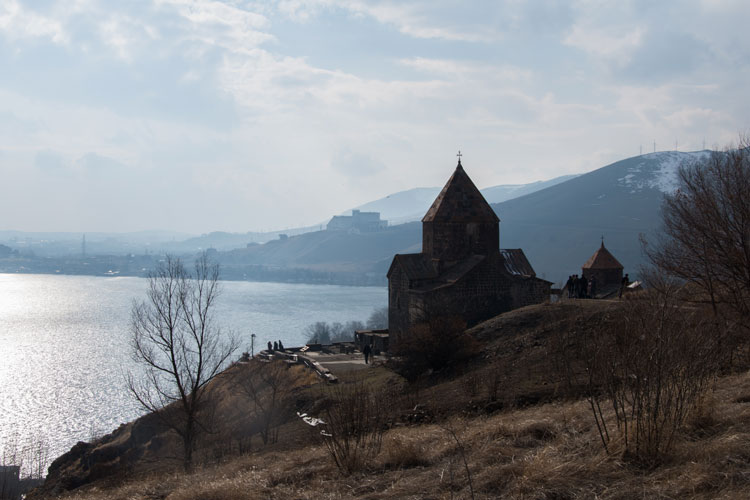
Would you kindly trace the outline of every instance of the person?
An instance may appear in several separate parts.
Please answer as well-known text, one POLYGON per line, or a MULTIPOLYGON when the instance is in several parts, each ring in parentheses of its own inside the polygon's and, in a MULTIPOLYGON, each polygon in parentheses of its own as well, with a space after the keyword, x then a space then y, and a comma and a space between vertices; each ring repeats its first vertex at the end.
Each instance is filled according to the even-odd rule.
POLYGON ((285 349, 281 340, 278 341, 278 346, 279 350, 283 352, 285 349))
POLYGON ((273 347, 271 341, 268 341, 267 347, 269 352, 273 352, 273 347))
POLYGON ((596 297, 596 279, 593 275, 589 281, 589 294, 590 298, 595 299, 596 297))
POLYGON ((274 341, 273 344, 274 351, 278 351, 279 349, 278 342, 276 341, 274 341))
POLYGON ((567 292, 568 298, 572 298, 573 294, 573 275, 570 275, 566 283, 565 287, 567 288, 567 292))
POLYGON ((368 361, 372 351, 370 344, 366 344, 364 348, 363 347, 363 351, 365 362, 365 364, 368 364, 368 361))
POLYGON ((586 277, 582 275, 579 281, 579 297, 582 298, 587 298, 588 282, 587 278, 586 277))
POLYGON ((619 297, 617 298, 621 298, 625 288, 629 285, 629 277, 627 273, 626 273, 624 277, 622 278, 621 285, 619 292, 619 297))

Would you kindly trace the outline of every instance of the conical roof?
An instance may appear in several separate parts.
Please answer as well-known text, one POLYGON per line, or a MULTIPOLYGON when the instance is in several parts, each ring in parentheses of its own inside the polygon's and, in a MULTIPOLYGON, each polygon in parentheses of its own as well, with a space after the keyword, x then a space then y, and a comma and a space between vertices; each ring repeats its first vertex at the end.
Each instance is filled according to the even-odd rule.
POLYGON ((474 184, 464 170, 459 159, 458 164, 454 172, 422 220, 422 222, 474 222, 499 223, 499 219, 494 211, 474 184))
POLYGON ((601 246, 586 262, 582 267, 582 269, 623 269, 622 265, 605 247, 602 240, 601 246))

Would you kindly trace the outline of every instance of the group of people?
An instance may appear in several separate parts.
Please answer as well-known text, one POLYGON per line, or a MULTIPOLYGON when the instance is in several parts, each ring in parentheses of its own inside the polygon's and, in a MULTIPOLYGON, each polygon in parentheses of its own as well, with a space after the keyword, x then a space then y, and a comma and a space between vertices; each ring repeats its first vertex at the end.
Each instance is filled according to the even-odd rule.
POLYGON ((596 294, 596 278, 592 276, 590 280, 583 276, 579 277, 575 274, 568 277, 565 287, 567 288, 568 298, 595 298, 596 294))
POLYGON ((277 340, 279 341, 273 341, 275 342, 268 341, 267 347, 269 352, 278 351, 282 351, 282 353, 285 349, 281 340, 277 340))

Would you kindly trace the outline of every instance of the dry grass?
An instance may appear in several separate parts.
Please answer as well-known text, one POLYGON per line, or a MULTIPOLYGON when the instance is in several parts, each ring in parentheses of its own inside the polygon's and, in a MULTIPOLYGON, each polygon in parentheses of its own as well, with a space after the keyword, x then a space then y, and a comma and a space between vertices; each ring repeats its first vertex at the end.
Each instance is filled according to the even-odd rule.
MULTIPOLYGON (((574 399, 577 391, 561 390, 558 373, 550 365, 551 335, 572 325, 570 318, 609 310, 620 305, 603 301, 581 301, 574 305, 529 307, 503 315, 475 328, 473 333, 485 342, 483 352, 467 366, 464 374, 439 374, 419 384, 409 385, 394 404, 401 418, 384 434, 381 452, 362 469, 344 477, 336 467, 315 432, 296 419, 284 425, 280 442, 263 448, 257 439, 250 453, 239 457, 229 454, 188 476, 180 472, 136 473, 119 483, 95 483, 61 498, 90 499, 237 499, 270 498, 290 499, 395 498, 433 499, 472 498, 464 462, 468 465, 475 498, 518 498, 541 499, 591 498, 610 499, 653 498, 750 498, 750 373, 719 378, 711 395, 703 399, 679 434, 676 446, 656 468, 645 469, 623 457, 624 445, 613 439, 608 456, 604 451, 587 402, 574 399)), ((228 438, 237 439, 237 431, 249 426, 247 408, 232 394, 231 385, 222 383, 216 389, 223 392, 221 414, 228 438)), ((359 382, 364 372, 373 389, 402 384, 393 372, 382 366, 339 376, 340 383, 348 386, 359 382)), ((321 390, 302 372, 297 397, 306 404, 304 411, 321 416, 321 390)), ((605 412, 612 429, 615 417, 605 412)))
POLYGON ((333 466, 322 447, 311 444, 294 451, 263 451, 188 475, 179 473, 142 478, 108 490, 92 488, 64 497, 78 500, 103 499, 165 498, 173 500, 283 498, 316 499, 353 498, 374 499, 397 498, 471 498, 459 447, 446 430, 448 424, 454 429, 464 449, 477 498, 536 498, 557 499, 590 498, 613 499, 649 498, 747 498, 750 494, 750 403, 740 401, 750 393, 750 374, 720 378, 715 392, 685 429, 674 451, 661 466, 651 470, 642 469, 624 460, 616 453, 605 455, 585 402, 552 403, 490 416, 455 418, 437 424, 395 427, 386 434, 382 451, 369 470, 343 477, 333 466))

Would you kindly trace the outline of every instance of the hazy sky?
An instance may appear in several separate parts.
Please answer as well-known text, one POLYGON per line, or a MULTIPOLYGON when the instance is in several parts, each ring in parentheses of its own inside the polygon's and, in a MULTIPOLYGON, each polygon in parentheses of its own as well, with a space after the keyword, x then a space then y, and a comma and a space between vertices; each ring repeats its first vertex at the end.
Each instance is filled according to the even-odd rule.
POLYGON ((526 182, 590 170, 652 148, 694 150, 728 143, 750 128, 750 38, 747 27, 750 5, 746 0, 660 1, 373 1, 303 0, 210 2, 185 0, 102 1, 90 0, 0 0, 0 229, 82 231, 178 230, 191 232, 260 230, 314 224, 353 206, 411 187, 443 185, 455 166, 457 149, 461 149, 465 168, 479 187, 526 182))

